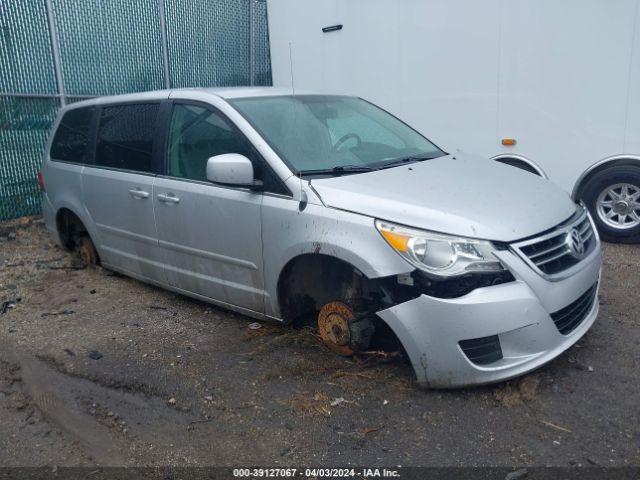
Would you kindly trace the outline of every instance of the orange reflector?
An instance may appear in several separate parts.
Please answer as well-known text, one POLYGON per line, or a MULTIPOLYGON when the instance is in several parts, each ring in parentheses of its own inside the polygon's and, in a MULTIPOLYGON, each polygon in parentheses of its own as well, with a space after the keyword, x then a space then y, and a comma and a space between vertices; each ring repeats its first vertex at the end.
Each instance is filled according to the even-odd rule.
POLYGON ((514 146, 516 143, 516 139, 512 138, 503 138, 501 142, 503 146, 514 146))
POLYGON ((408 243, 409 237, 404 235, 386 230, 381 230, 381 233, 391 246, 397 250, 402 252, 406 252, 408 248, 408 243))

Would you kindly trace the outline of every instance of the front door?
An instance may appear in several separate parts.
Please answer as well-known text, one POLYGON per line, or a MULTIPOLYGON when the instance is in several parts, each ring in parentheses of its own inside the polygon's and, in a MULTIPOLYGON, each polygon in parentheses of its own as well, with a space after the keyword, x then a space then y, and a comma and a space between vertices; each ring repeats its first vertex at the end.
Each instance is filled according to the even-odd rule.
POLYGON ((245 137, 221 114, 214 109, 200 104, 173 103, 166 152, 166 176, 157 177, 154 189, 154 202, 159 241, 168 282, 175 287, 228 304, 262 312, 264 307, 262 264, 261 222, 260 217, 262 194, 243 189, 215 185, 205 179, 207 158, 224 153, 239 153, 251 158, 251 149, 245 137))

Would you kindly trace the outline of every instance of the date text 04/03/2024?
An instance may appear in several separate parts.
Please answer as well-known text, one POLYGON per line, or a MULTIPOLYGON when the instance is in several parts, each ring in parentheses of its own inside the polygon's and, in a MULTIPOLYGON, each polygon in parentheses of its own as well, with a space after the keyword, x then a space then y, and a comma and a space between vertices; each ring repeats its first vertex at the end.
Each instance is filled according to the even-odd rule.
POLYGON ((295 477, 312 478, 351 478, 355 477, 362 478, 397 478, 401 475, 398 470, 383 468, 365 468, 361 469, 349 468, 307 468, 303 469, 291 468, 238 468, 233 470, 233 476, 237 478, 291 478, 295 477))

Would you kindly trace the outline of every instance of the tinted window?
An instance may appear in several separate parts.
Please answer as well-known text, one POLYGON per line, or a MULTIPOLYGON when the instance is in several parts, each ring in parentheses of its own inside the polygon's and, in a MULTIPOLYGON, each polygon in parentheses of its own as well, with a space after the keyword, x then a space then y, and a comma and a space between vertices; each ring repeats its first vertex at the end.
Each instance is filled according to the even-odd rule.
POLYGON ((94 108, 81 108, 68 111, 63 117, 55 134, 52 144, 50 154, 51 158, 58 160, 81 163, 86 163, 88 158, 88 148, 92 117, 94 112, 94 108))
POLYGON ((128 104, 104 107, 101 112, 96 150, 96 164, 101 166, 147 172, 153 171, 152 153, 154 136, 159 109, 159 104, 128 104))
POLYGON ((206 181, 206 164, 208 159, 213 156, 230 153, 237 153, 245 156, 251 160, 253 164, 255 178, 264 181, 265 191, 282 194, 288 194, 285 188, 270 169, 266 166, 263 160, 254 150, 246 138, 224 117, 212 109, 194 105, 176 104, 173 109, 170 126, 167 157, 167 171, 170 176, 194 180, 206 181))

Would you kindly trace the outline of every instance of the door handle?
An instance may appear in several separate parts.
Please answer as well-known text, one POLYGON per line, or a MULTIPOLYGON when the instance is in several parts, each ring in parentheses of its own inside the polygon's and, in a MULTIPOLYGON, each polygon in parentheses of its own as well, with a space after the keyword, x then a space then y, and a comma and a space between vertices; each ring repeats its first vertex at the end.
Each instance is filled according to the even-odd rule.
POLYGON ((174 195, 172 194, 158 194, 157 197, 160 202, 171 204, 175 204, 179 203, 180 199, 174 195))
POLYGON ((145 199, 149 197, 149 193, 140 189, 130 189, 129 192, 134 198, 143 199, 145 199))

